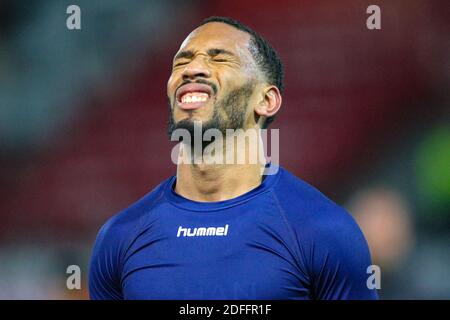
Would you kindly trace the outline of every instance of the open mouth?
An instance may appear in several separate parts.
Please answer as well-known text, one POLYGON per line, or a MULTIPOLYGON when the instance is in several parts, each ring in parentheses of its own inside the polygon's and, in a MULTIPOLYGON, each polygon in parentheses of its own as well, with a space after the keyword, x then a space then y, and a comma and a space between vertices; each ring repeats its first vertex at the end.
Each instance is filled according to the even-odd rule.
POLYGON ((207 104, 213 93, 211 88, 209 85, 197 83, 190 83, 182 86, 177 90, 176 95, 176 100, 178 105, 181 109, 190 110, 197 109, 207 104))

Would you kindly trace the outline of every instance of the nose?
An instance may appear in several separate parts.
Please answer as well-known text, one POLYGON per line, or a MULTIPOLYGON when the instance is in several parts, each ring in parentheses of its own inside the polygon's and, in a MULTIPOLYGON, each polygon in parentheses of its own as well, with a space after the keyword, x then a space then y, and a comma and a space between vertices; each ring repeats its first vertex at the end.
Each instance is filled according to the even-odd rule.
POLYGON ((211 73, 207 67, 197 59, 195 59, 188 64, 182 73, 182 76, 183 80, 193 80, 199 77, 204 78, 209 78, 211 75, 211 73))

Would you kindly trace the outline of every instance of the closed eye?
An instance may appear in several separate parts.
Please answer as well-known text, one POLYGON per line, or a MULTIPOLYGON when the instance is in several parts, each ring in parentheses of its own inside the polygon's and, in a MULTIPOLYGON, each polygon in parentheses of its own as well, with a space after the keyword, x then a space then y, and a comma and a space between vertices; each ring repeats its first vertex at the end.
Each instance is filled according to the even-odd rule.
POLYGON ((215 62, 227 62, 228 60, 227 59, 215 58, 212 60, 215 62))
POLYGON ((174 67, 180 66, 188 64, 188 61, 182 61, 184 62, 179 62, 174 65, 174 67))

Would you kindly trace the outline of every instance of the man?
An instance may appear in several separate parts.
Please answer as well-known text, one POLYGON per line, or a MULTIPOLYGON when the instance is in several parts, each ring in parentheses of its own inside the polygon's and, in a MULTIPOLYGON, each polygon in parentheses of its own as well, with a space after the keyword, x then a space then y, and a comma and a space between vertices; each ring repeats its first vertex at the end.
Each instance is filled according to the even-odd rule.
MULTIPOLYGON (((367 268, 371 265, 369 252, 365 239, 351 216, 316 190, 282 168, 269 175, 260 174, 275 166, 246 160, 242 163, 209 163, 203 157, 205 149, 224 140, 217 138, 210 141, 202 140, 201 148, 196 150, 191 140, 182 141, 176 176, 169 178, 137 202, 109 220, 100 230, 92 255, 89 286, 91 299, 377 299, 376 290, 367 288, 367 268)), ((170 108, 169 135, 180 129, 195 136, 197 126, 201 125, 200 136, 211 129, 221 133, 241 129, 259 132, 271 122, 281 106, 282 76, 282 65, 276 53, 264 39, 247 27, 229 18, 213 17, 206 20, 185 39, 174 59, 172 72, 167 88, 170 108)), ((226 156, 242 153, 248 157, 257 152, 247 145, 227 147, 221 144, 206 159, 221 153, 226 156)))

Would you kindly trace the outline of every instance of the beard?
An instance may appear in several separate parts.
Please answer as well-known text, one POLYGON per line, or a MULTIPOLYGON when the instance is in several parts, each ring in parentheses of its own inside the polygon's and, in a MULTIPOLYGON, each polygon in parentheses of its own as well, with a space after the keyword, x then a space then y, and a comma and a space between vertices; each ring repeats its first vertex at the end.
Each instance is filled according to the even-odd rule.
MULTIPOLYGON (((218 129, 224 137, 227 129, 231 129, 235 130, 239 129, 243 129, 247 107, 251 96, 255 87, 255 83, 250 81, 242 86, 233 90, 222 99, 214 103, 213 108, 213 113, 210 120, 205 121, 201 121, 202 127, 202 138, 205 132, 210 129, 218 129)), ((195 141, 194 136, 196 132, 194 129, 194 120, 186 119, 175 122, 172 109, 169 100, 169 113, 168 130, 169 140, 176 129, 184 129, 188 131, 191 137, 191 142, 195 141)), ((203 149, 213 141, 205 141, 201 138, 203 149)))

